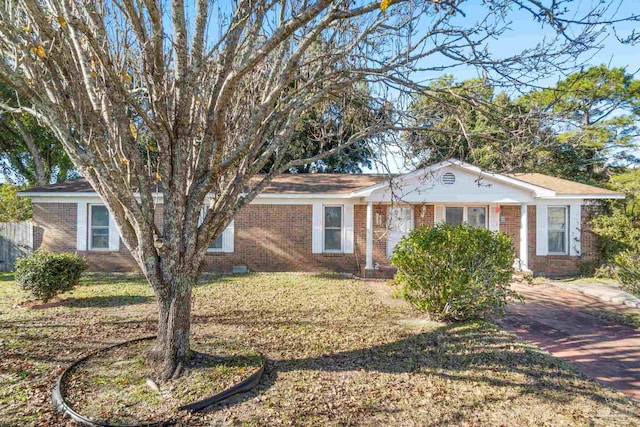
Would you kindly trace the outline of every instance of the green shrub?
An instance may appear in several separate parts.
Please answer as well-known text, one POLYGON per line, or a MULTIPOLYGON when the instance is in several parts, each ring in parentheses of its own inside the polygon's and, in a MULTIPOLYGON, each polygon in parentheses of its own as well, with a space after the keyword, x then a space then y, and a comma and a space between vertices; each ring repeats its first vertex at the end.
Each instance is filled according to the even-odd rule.
POLYGON ((600 276, 608 276, 621 282, 623 289, 640 297, 640 223, 638 219, 622 208, 616 207, 611 214, 598 216, 592 221, 593 229, 599 235, 602 249, 607 265, 596 272, 600 276))
POLYGON ((592 219, 591 223, 593 231, 599 236, 599 242, 604 260, 610 263, 616 255, 624 251, 630 250, 640 252, 640 225, 629 215, 624 210, 616 207, 611 213, 603 214, 592 219))
POLYGON ((81 275, 87 269, 88 265, 86 260, 74 254, 68 253, 54 253, 42 250, 17 260, 16 261, 16 279, 21 286, 33 296, 46 302, 58 294, 72 290, 78 283, 81 275))
POLYGON ((517 296, 509 287, 515 256, 510 238, 505 234, 474 227, 464 224, 453 226, 443 224, 432 228, 423 226, 414 230, 402 239, 397 245, 391 259, 391 263, 399 269, 395 279, 399 294, 417 308, 428 313, 436 319, 463 320, 485 317, 489 314, 502 314, 508 297, 517 296))
POLYGON ((632 251, 624 251, 613 257, 613 263, 615 267, 615 276, 622 284, 623 289, 635 295, 640 297, 640 253, 632 251))

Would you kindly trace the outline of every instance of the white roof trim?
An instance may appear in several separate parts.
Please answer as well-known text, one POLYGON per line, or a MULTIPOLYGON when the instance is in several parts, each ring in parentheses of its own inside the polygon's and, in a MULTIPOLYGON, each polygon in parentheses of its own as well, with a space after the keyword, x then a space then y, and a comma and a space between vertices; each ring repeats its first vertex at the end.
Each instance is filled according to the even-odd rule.
POLYGON ((614 194, 558 194, 553 197, 536 197, 536 199, 542 200, 565 199, 623 199, 627 197, 623 194, 618 193, 614 194))
POLYGON ((80 197, 84 198, 89 197, 98 197, 97 192, 36 192, 24 191, 16 193, 18 196, 39 197, 73 197, 75 198, 80 197))
MULTIPOLYGON (((276 198, 280 199, 285 198, 289 199, 306 198, 319 198, 324 199, 328 198, 337 199, 349 199, 354 197, 348 193, 285 193, 281 194, 275 193, 269 193, 267 194, 260 194, 256 196, 256 198, 267 199, 276 198)), ((21 196, 44 198, 49 197, 62 198, 76 198, 99 197, 97 192, 33 192, 26 191, 17 193, 21 196)), ((155 198, 163 196, 159 193, 155 193, 151 196, 155 198)), ((139 193, 134 193, 134 196, 139 197, 139 193)))
MULTIPOLYGON (((405 180, 431 173, 448 166, 454 166, 478 174, 483 174, 492 178, 499 182, 505 183, 515 187, 529 190, 535 193, 536 197, 555 197, 556 193, 552 190, 503 175, 497 173, 486 171, 478 167, 454 158, 452 158, 418 170, 413 172, 396 177, 397 180, 405 180)), ((390 182, 384 182, 354 191, 350 194, 355 197, 366 197, 376 190, 387 187, 390 182)))

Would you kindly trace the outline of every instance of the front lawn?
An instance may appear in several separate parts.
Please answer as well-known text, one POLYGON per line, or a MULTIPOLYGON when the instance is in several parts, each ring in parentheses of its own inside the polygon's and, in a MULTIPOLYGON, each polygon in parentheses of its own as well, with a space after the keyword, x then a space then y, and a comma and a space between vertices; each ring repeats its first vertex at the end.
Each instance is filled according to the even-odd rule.
MULTIPOLYGON (((485 322, 475 322, 449 326, 417 320, 418 314, 408 307, 384 305, 364 282, 329 276, 297 274, 255 274, 207 280, 194 291, 193 334, 211 333, 248 344, 264 354, 268 368, 258 389, 243 399, 232 399, 231 404, 182 421, 183 425, 296 425, 501 426, 584 425, 621 426, 638 425, 639 408, 617 393, 586 379, 563 363, 515 340, 512 336, 485 322)), ((12 308, 26 298, 8 274, 0 275, 0 425, 74 425, 56 414, 50 404, 50 393, 58 371, 85 353, 110 344, 155 333, 155 306, 151 290, 139 277, 127 275, 91 275, 69 296, 76 299, 60 306, 38 310, 12 308)))

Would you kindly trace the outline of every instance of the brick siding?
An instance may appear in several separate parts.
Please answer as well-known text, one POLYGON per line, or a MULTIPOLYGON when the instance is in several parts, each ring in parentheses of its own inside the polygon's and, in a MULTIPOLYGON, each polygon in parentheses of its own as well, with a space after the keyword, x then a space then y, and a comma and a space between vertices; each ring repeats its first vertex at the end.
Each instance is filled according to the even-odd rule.
POLYGON ((33 203, 32 207, 34 227, 36 231, 34 234, 34 249, 42 248, 54 252, 75 252, 76 248, 76 237, 77 203, 33 203))
MULTIPOLYGON (((247 266, 250 271, 330 271, 363 274, 366 254, 366 205, 360 204, 354 206, 354 254, 312 254, 312 205, 249 205, 238 214, 235 220, 234 253, 207 253, 203 270, 228 272, 236 265, 247 266)), ((33 203, 34 247, 57 251, 76 252, 76 203, 33 203)), ((597 263, 599 259, 598 237, 584 225, 582 231, 582 256, 553 256, 539 257, 535 255, 536 235, 535 223, 536 206, 528 206, 529 231, 529 266, 535 273, 553 276, 577 274, 584 263, 597 263)), ((80 251, 79 255, 87 257, 91 270, 131 271, 137 269, 137 265, 122 241, 119 251, 80 251)), ((373 263, 388 267, 386 225, 388 204, 374 204, 373 263)), ((500 230, 511 236, 516 254, 519 250, 520 206, 501 206, 501 215, 505 219, 500 224, 500 230)), ((414 226, 433 225, 434 205, 414 205, 414 226)), ((156 222, 160 225, 162 221, 162 205, 156 209, 156 222)), ((583 208, 583 225, 588 215, 588 209, 583 208)))
POLYGON ((579 274, 582 266, 600 262, 600 253, 597 235, 590 230, 587 219, 589 212, 589 208, 584 206, 582 210, 581 247, 581 256, 558 255, 536 256, 536 206, 528 206, 528 228, 529 250, 529 267, 536 275, 559 276, 565 276, 579 274))
POLYGON ((312 254, 312 205, 249 205, 239 212, 235 219, 234 253, 210 253, 206 255, 205 270, 229 272, 236 265, 247 266, 250 271, 324 271, 357 273, 359 270, 355 250, 353 254, 312 254))
MULTIPOLYGON (((520 220, 521 210, 520 206, 507 205, 505 206, 500 206, 500 216, 505 218, 500 223, 500 231, 510 236, 516 257, 520 257, 520 220)), ((531 215, 530 211, 527 211, 528 215, 531 215)))

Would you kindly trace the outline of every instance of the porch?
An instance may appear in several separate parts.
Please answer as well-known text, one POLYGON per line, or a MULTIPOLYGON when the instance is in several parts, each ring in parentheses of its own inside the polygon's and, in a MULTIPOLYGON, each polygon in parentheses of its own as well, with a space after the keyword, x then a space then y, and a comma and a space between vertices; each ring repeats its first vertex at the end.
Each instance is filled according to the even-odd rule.
MULTIPOLYGON (((397 243, 413 229, 423 225, 432 226, 440 222, 455 224, 462 222, 496 231, 502 231, 511 237, 517 259, 516 268, 528 271, 530 231, 529 209, 526 203, 501 205, 497 204, 467 203, 456 202, 435 204, 421 203, 410 203, 394 204, 369 201, 366 205, 364 235, 365 263, 360 270, 364 278, 392 278, 396 271, 390 264, 389 259, 397 243)), ((535 224, 533 234, 535 234, 535 224)))

